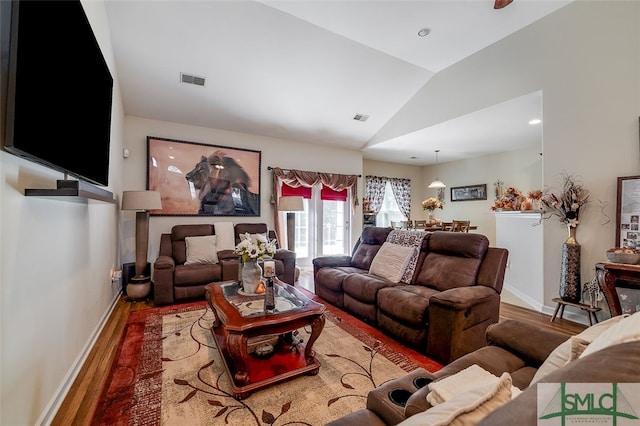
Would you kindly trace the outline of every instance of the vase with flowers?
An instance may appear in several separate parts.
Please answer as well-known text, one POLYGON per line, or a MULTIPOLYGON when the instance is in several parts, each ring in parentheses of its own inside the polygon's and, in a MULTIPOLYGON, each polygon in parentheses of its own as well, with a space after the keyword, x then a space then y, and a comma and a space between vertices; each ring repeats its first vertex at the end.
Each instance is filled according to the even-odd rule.
POLYGON ((258 262, 266 257, 272 257, 276 251, 276 240, 269 241, 265 235, 259 234, 252 234, 246 233, 241 235, 241 241, 235 248, 235 253, 240 255, 242 260, 241 279, 243 291, 247 293, 255 293, 262 280, 262 269, 258 262))
POLYGON ((423 210, 428 211, 428 223, 432 224, 437 223, 437 219, 435 217, 433 213, 435 209, 443 209, 444 205, 444 202, 437 199, 437 198, 431 197, 421 202, 423 210))
POLYGON ((534 210, 538 210, 538 211, 542 209, 542 201, 541 201, 544 194, 542 190, 538 189, 535 189, 533 190, 528 191, 527 195, 527 199, 531 202, 533 211, 534 210))
POLYGON ((563 300, 577 304, 581 300, 580 260, 580 245, 575 238, 580 217, 589 202, 588 191, 577 180, 573 174, 563 173, 562 178, 562 189, 557 195, 548 189, 541 198, 543 209, 543 220, 556 216, 560 222, 566 226, 569 234, 567 240, 563 243, 560 285, 559 293, 563 300))

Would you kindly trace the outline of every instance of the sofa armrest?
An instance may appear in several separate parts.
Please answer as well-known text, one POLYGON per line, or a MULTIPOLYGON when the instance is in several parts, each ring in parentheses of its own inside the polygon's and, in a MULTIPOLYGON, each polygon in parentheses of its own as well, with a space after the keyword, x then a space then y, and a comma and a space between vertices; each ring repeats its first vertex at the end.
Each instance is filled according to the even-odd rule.
POLYGON ((295 283, 296 253, 290 250, 280 248, 282 249, 277 249, 273 257, 274 259, 279 260, 283 262, 284 270, 282 278, 282 281, 293 286, 295 283))
POLYGON ((325 267, 333 267, 350 266, 352 257, 344 255, 346 256, 328 256, 318 257, 313 259, 314 270, 316 270, 325 267))
POLYGON ((567 334, 540 328, 530 324, 510 319, 488 326, 486 334, 487 344, 501 347, 517 355, 524 360, 530 365, 538 367, 542 364, 553 350, 569 338, 567 334))
POLYGON ((218 258, 220 261, 227 260, 236 260, 240 258, 239 254, 238 254, 233 250, 220 250, 217 252, 218 258))
POLYGON ((497 323, 499 319, 500 296, 494 289, 480 285, 466 287, 454 288, 436 294, 430 298, 428 311, 429 317, 427 347, 427 354, 442 363, 447 364, 463 355, 486 345, 485 331, 490 324, 497 323))
POLYGON ((162 254, 161 256, 157 257, 153 265, 154 300, 156 305, 174 304, 174 278, 175 262, 173 258, 162 254))

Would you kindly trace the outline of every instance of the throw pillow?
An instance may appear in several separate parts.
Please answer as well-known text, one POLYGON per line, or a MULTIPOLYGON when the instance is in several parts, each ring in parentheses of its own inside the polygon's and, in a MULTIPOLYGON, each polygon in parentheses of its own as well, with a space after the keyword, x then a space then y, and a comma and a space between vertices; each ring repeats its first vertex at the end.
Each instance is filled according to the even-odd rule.
POLYGON ((266 233, 254 234, 248 234, 248 237, 246 233, 245 234, 241 234, 239 235, 240 239, 240 241, 243 241, 249 238, 254 241, 260 239, 264 241, 268 241, 267 235, 266 233))
POLYGON ((640 312, 639 312, 622 319, 604 331, 590 343, 580 356, 583 357, 597 351, 613 345, 639 340, 640 338, 640 312))
MULTIPOLYGON (((561 344, 552 351, 542 365, 538 369, 531 382, 530 386, 548 374, 566 365, 571 358, 572 350, 572 344, 571 339, 569 339, 561 344)), ((616 316, 587 328, 580 333, 574 336, 574 337, 590 343, 603 332, 620 321, 627 316, 616 316)))
POLYGON ((417 249, 414 247, 407 247, 387 242, 384 242, 372 261, 369 272, 374 275, 385 278, 394 283, 399 283, 412 257, 415 253, 417 249))
POLYGON ((185 265, 194 264, 205 264, 210 263, 214 264, 219 262, 217 254, 217 239, 216 235, 208 235, 210 236, 185 237, 186 251, 186 258, 185 265))
POLYGON ((215 234, 217 238, 217 245, 218 251, 229 250, 235 250, 235 237, 234 226, 232 222, 214 222, 215 234))
POLYGON ((438 426, 453 425, 458 426, 475 424, 482 420, 486 415, 510 401, 512 397, 511 393, 512 383, 511 376, 505 372, 498 380, 489 382, 462 393, 451 399, 412 416, 399 423, 398 426, 438 426))

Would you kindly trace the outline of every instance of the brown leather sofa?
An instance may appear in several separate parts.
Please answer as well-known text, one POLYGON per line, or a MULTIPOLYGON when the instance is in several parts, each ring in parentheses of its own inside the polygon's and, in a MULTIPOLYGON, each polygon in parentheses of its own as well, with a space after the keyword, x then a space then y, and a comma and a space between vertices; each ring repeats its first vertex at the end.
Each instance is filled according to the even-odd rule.
POLYGON ((405 231, 379 227, 367 227, 363 231, 350 256, 327 256, 314 259, 314 292, 321 298, 374 325, 399 341, 445 364, 465 354, 485 345, 485 330, 491 324, 498 322, 500 299, 508 253, 504 248, 489 247, 489 242, 485 235, 439 231, 405 231), (410 281, 396 283, 369 272, 373 260, 384 242, 390 237, 392 233, 414 233, 422 237, 415 269, 410 281))
MULTIPOLYGON (((538 369, 555 349, 570 337, 568 335, 513 320, 507 320, 488 327, 486 335, 487 345, 456 360, 434 373, 430 373, 421 367, 397 379, 390 380, 372 391, 367 396, 366 407, 327 424, 327 426, 367 425, 374 426, 396 425, 406 419, 431 407, 426 398, 429 391, 428 383, 455 374, 474 364, 498 376, 505 372, 509 373, 515 386, 524 391, 520 395, 490 413, 476 424, 484 426, 507 425, 538 425, 537 400, 537 385, 530 385, 538 369)), ((610 346, 561 366, 539 379, 538 383, 640 383, 640 371, 637 367, 637 360, 640 355, 640 340, 610 346)))
MULTIPOLYGON (((156 305, 164 305, 199 298, 204 298, 206 285, 210 283, 229 280, 237 280, 240 260, 238 255, 232 250, 217 251, 219 263, 195 264, 184 265, 187 257, 185 237, 215 235, 215 228, 213 224, 173 225, 171 232, 161 234, 159 254, 153 265, 154 301, 156 305)), ((295 252, 278 248, 274 257, 276 268, 276 276, 283 281, 290 284, 294 284, 295 276, 295 252)), ((268 234, 273 239, 273 234, 264 223, 239 223, 234 225, 235 244, 240 243, 240 235, 246 233, 254 234, 259 233, 268 234)))

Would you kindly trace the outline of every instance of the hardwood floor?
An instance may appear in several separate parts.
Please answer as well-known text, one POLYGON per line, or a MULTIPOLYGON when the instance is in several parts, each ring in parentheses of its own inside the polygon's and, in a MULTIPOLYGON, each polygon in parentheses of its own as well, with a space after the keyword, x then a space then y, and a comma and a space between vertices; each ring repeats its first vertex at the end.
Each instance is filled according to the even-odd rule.
MULTIPOLYGON (((105 327, 88 357, 78 377, 72 386, 51 424, 55 426, 75 426, 90 425, 93 413, 100 397, 100 393, 114 356, 129 313, 133 311, 155 307, 154 302, 143 302, 131 303, 123 296, 117 303, 105 327)), ((572 335, 584 330, 585 326, 565 319, 557 319, 551 324, 549 315, 537 312, 518 306, 502 302, 500 310, 500 320, 511 318, 535 324, 540 327, 551 329, 572 335)), ((311 291, 313 287, 309 272, 302 271, 298 285, 311 291)))

